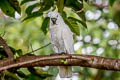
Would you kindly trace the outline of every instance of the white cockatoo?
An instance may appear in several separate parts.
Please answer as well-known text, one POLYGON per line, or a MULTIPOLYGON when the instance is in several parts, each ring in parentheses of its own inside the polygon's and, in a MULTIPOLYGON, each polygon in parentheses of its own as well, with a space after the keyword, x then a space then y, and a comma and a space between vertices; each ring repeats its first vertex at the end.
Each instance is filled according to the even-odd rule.
MULTIPOLYGON (((49 26, 50 36, 51 43, 53 47, 54 52, 57 53, 67 53, 71 54, 74 53, 74 48, 73 44, 74 44, 73 38, 73 34, 70 29, 65 23, 63 19, 60 14, 54 11, 55 12, 49 12, 48 15, 49 19, 50 17, 50 22, 49 26)), ((59 71, 59 74, 61 78, 68 78, 72 77, 72 67, 70 66, 60 66, 58 67, 59 71)))

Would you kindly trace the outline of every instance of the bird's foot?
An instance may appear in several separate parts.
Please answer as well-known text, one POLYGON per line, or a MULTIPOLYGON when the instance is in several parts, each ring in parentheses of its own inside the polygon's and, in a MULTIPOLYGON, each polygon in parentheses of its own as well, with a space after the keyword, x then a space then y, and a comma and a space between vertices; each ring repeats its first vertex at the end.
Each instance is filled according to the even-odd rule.
POLYGON ((60 55, 64 55, 68 53, 62 52, 61 51, 60 55))
POLYGON ((57 55, 63 55, 67 53, 64 52, 60 52, 62 53, 54 53, 50 54, 50 56, 57 55))

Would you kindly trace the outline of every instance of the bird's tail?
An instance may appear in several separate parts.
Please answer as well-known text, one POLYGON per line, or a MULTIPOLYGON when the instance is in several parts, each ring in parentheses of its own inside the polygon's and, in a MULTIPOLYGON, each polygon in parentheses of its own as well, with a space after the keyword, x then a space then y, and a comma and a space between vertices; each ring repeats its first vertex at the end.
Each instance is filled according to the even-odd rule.
POLYGON ((72 67, 68 66, 61 66, 57 67, 59 68, 59 74, 61 78, 68 78, 72 77, 72 67))

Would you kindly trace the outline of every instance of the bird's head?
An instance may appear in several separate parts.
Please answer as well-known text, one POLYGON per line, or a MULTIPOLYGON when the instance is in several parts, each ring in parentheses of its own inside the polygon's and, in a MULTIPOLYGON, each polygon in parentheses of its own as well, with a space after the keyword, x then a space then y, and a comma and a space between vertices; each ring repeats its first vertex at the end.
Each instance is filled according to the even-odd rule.
POLYGON ((49 19, 50 17, 50 22, 54 25, 60 23, 61 19, 62 19, 60 14, 56 12, 49 12, 48 15, 49 19))

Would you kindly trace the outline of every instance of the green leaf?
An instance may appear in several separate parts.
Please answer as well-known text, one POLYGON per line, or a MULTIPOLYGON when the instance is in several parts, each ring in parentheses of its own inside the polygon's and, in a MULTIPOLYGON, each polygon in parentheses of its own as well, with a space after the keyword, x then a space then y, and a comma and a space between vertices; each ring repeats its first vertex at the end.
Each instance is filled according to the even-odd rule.
POLYGON ((82 9, 83 7, 83 0, 66 0, 65 4, 67 7, 71 7, 73 10, 78 11, 82 9))
POLYGON ((4 74, 6 74, 7 77, 5 77, 5 80, 9 79, 14 80, 20 80, 18 76, 14 73, 10 72, 7 70, 6 71, 5 69, 4 74))
POLYGON ((42 12, 50 9, 54 4, 54 0, 44 0, 41 4, 40 12, 41 10, 42 12))
POLYGON ((47 27, 48 29, 50 19, 47 17, 46 17, 43 22, 41 28, 41 29, 44 33, 45 35, 47 32, 47 27))
POLYGON ((77 13, 80 18, 84 21, 86 21, 85 12, 83 11, 79 13, 77 13))
MULTIPOLYGON (((3 58, 8 56, 4 49, 0 46, 0 58, 3 58)), ((14 54, 17 52, 19 51, 17 50, 14 48, 10 46, 9 47, 13 53, 14 54)), ((20 53, 20 48, 19 50, 20 53)))
MULTIPOLYGON (((83 0, 66 0, 65 4, 67 7, 71 7, 74 11, 79 11, 83 9, 84 5, 83 4, 83 0)), ((78 13, 77 13, 80 18, 84 21, 86 21, 85 14, 85 13, 86 12, 82 11, 78 13)))
POLYGON ((17 52, 19 56, 23 55, 22 52, 22 51, 23 50, 19 49, 15 51, 17 52))
MULTIPOLYGON (((31 67, 26 68, 30 71, 29 72, 35 76, 38 76, 43 79, 40 80, 42 80, 48 77, 52 77, 53 75, 47 73, 49 72, 41 70, 40 69, 36 69, 32 67, 31 67)), ((33 79, 32 78, 32 80, 33 80, 33 79)))
POLYGON ((20 14, 21 14, 21 9, 19 5, 19 2, 16 0, 8 0, 11 6, 20 14))
POLYGON ((112 6, 116 0, 109 0, 110 7, 111 6, 112 6))
POLYGON ((36 1, 34 0, 22 0, 22 1, 20 5, 22 5, 26 3, 32 1, 36 1))
POLYGON ((66 15, 65 11, 62 12, 62 17, 65 18, 67 17, 67 13, 66 15))
POLYGON ((65 20, 66 24, 70 27, 71 31, 77 35, 80 35, 80 30, 76 20, 70 19, 72 18, 68 18, 66 19, 65 20))
POLYGON ((23 21, 33 18, 35 18, 42 15, 42 14, 44 14, 39 11, 35 11, 37 12, 33 12, 30 16, 29 14, 25 19, 24 17, 23 21))
POLYGON ((9 0, 0 0, 0 7, 3 12, 7 15, 11 17, 14 17, 15 13, 15 11, 13 7, 11 7, 11 6, 8 1, 9 0))
POLYGON ((68 61, 64 60, 59 61, 64 64, 67 64, 67 62, 68 61))
POLYGON ((34 4, 28 7, 27 8, 25 12, 29 15, 31 14, 33 9, 36 7, 40 6, 40 3, 35 3, 37 4, 34 4))
POLYGON ((68 18, 76 21, 83 25, 83 27, 87 28, 87 27, 86 23, 78 19, 71 17, 68 18))
POLYGON ((18 71, 17 69, 16 73, 19 77, 24 78, 28 78, 27 74, 26 76, 22 71, 18 71))
POLYGON ((117 23, 118 27, 120 27, 120 11, 116 11, 113 16, 113 20, 117 23))

